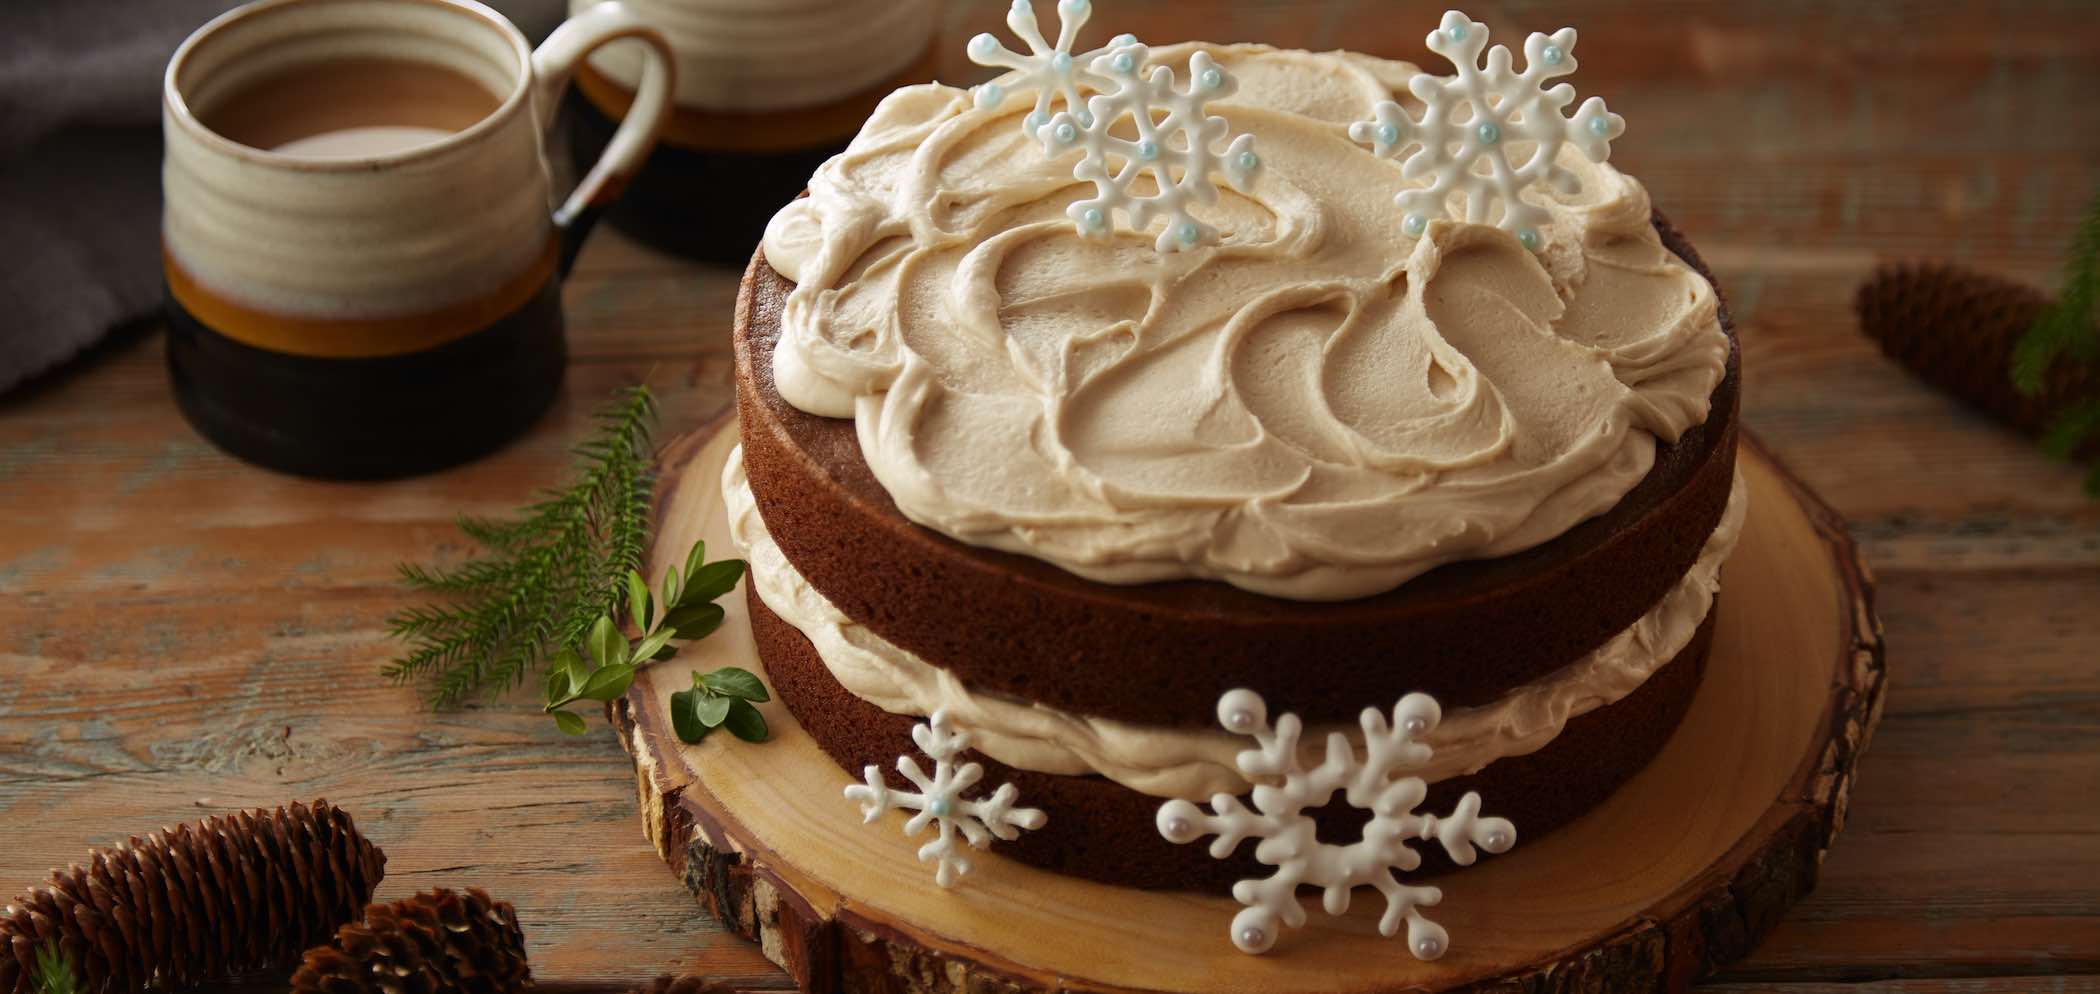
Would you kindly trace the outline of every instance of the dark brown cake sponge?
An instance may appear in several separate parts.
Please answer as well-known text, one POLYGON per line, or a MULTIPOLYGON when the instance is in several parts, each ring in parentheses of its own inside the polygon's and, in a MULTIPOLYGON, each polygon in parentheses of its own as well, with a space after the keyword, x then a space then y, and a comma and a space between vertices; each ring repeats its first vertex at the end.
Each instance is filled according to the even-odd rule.
MULTIPOLYGON (((1398 690, 1421 690, 1452 708, 1481 704, 1587 653, 1643 615, 1688 570, 1723 513, 1733 482, 1740 363, 1725 302, 1720 315, 1732 348, 1707 421, 1657 449, 1656 465, 1617 507, 1532 550, 1499 559, 1446 565, 1378 596, 1340 603, 1310 603, 1260 596, 1218 582, 1188 581, 1121 586, 1094 583, 1032 558, 964 545, 906 520, 861 456, 853 421, 812 416, 787 405, 774 388, 771 358, 788 283, 760 255, 746 273, 738 305, 735 338, 739 414, 745 462, 761 515, 791 563, 838 608, 893 643, 954 672, 972 689, 1030 700, 1074 712, 1171 727, 1207 725, 1220 692, 1247 686, 1322 724, 1351 721, 1367 700, 1389 699, 1398 690)), ((1655 221, 1665 245, 1713 280, 1688 243, 1659 215, 1655 221)))
MULTIPOLYGON (((1562 734, 1536 753, 1499 760, 1476 774, 1432 784, 1424 810, 1447 813, 1467 790, 1481 792, 1484 812, 1512 820, 1521 841, 1535 840, 1593 809, 1660 751, 1687 711, 1697 690, 1711 643, 1715 613, 1710 613, 1685 648, 1635 692, 1615 704, 1569 720, 1562 734)), ((1158 835, 1154 817, 1162 801, 1098 776, 1064 776, 1019 770, 973 752, 968 757, 984 765, 983 792, 1012 782, 1024 806, 1042 809, 1049 817, 1045 827, 995 845, 996 854, 1045 870, 1119 886, 1224 892, 1237 880, 1270 873, 1253 859, 1254 842, 1244 842, 1231 860, 1212 860, 1206 840, 1179 846, 1158 835)), ((909 730, 919 719, 891 714, 851 694, 833 678, 813 646, 798 630, 777 616, 753 592, 747 595, 758 651, 777 696, 822 749, 843 768, 841 783, 858 781, 865 766, 876 765, 894 787, 909 787, 894 770, 898 757, 918 754, 909 730)), ((1317 815, 1322 840, 1352 839, 1369 816, 1337 802, 1317 815)), ((1454 869, 1435 845, 1417 845, 1425 859, 1418 876, 1454 869)), ((1291 697, 1269 699, 1278 711, 1295 708, 1291 697)))

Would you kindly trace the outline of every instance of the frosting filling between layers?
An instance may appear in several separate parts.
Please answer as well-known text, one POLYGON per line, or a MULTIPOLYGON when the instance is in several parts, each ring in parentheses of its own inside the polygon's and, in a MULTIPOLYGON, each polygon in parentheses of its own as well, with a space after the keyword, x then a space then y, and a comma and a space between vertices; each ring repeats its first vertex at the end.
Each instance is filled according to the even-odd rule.
POLYGON ((1161 255, 1147 233, 1081 239, 1064 209, 1092 189, 1073 178, 1070 158, 1048 159, 1018 123, 1033 103, 1019 94, 981 110, 964 90, 934 85, 898 90, 768 229, 765 259, 792 281, 772 362, 782 397, 808 414, 854 419, 864 459, 907 519, 963 542, 1032 556, 1101 583, 1210 578, 1280 598, 1335 601, 1380 593, 1447 562, 1505 556, 1546 542, 1615 505, 1652 468, 1656 445, 1703 421, 1729 352, 1712 286, 1659 243, 1645 190, 1634 180, 1567 149, 1561 163, 1581 180, 1578 194, 1526 193, 1552 214, 1536 254, 1496 228, 1435 221, 1421 239, 1402 235, 1400 166, 1350 142, 1346 126, 1377 101, 1403 94, 1413 66, 1358 56, 1191 44, 1158 51, 1157 62, 1180 67, 1200 47, 1241 80, 1237 97, 1211 105, 1235 130, 1256 134, 1265 172, 1252 191, 1195 211, 1226 234, 1217 247, 1161 255))
MULTIPOLYGON (((1210 728, 1168 728, 1076 715, 1037 704, 969 690, 950 671, 902 650, 844 614, 801 576, 769 535, 749 485, 739 447, 724 468, 723 491, 732 536, 749 562, 751 584, 767 608, 808 637, 834 678, 850 693, 890 713, 923 716, 941 708, 974 733, 978 751, 1012 767, 1059 775, 1099 775, 1147 795, 1203 800, 1216 793, 1242 794, 1249 786, 1233 763, 1245 740, 1210 728)), ((1542 679, 1515 689, 1493 704, 1450 711, 1428 738, 1435 757, 1415 774, 1434 782, 1474 773, 1498 759, 1534 752, 1555 738, 1569 719, 1626 698, 1685 647, 1713 607, 1722 566, 1740 536, 1747 509, 1746 490, 1738 473, 1723 517, 1683 580, 1640 620, 1589 654, 1542 679)), ((1306 735, 1307 743, 1323 742, 1325 728, 1306 735)), ((1354 729, 1336 729, 1359 739, 1354 729)))

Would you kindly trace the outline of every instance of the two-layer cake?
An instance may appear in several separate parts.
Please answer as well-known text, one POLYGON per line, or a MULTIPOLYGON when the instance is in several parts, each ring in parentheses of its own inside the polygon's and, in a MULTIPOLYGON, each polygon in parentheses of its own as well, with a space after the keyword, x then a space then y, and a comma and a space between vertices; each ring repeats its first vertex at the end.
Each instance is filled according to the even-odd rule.
MULTIPOLYGON (((775 220, 744 281, 734 337, 742 447, 723 480, 734 533, 749 559, 752 621, 765 668, 783 702, 841 768, 842 783, 915 752, 911 729, 935 713, 970 736, 987 785, 1010 783, 1045 823, 993 848, 997 855, 1119 886, 1216 890, 1263 871, 1248 840, 1227 860, 1165 838, 1154 817, 1171 798, 1207 802, 1254 788, 1237 759, 1249 740, 1220 725, 1220 697, 1241 687, 1305 720, 1308 766, 1327 728, 1362 737, 1357 716, 1423 692, 1443 714, 1423 735, 1434 757, 1412 767, 1440 811, 1471 790, 1531 839, 1593 808, 1661 749, 1690 704, 1708 651, 1721 571, 1746 513, 1735 470, 1738 369, 1731 329, 1710 275, 1636 181, 1586 154, 1579 130, 1615 136, 1617 118, 1545 109, 1577 135, 1532 163, 1521 110, 1491 99, 1467 118, 1421 87, 1416 66, 1362 56, 1196 44, 1152 51, 1121 39, 1091 56, 1095 93, 1126 94, 1162 65, 1180 82, 1118 124, 1116 101, 1056 104, 1019 90, 1027 71, 975 93, 933 84, 897 91, 775 220), (1477 218, 1460 183, 1446 212, 1394 197, 1428 182, 1394 153, 1410 143, 1471 162, 1532 167, 1497 217, 1477 218), (1215 164, 1198 145, 1248 173, 1242 189, 1129 211, 1128 205, 1215 164), (1112 196, 1102 191, 1149 155, 1177 164, 1112 196), (1061 148, 1115 148, 1105 179, 1061 148), (1167 134, 1207 112, 1225 124, 1167 134)), ((1318 812, 1321 841, 1353 839, 1371 815, 1338 799, 1318 812)), ((1572 31, 1527 43, 1528 65, 1572 68, 1572 31)), ((1475 57, 1486 29, 1447 17, 1440 40, 1475 57)), ((1071 38, 1041 52, 1054 70, 1071 38)))

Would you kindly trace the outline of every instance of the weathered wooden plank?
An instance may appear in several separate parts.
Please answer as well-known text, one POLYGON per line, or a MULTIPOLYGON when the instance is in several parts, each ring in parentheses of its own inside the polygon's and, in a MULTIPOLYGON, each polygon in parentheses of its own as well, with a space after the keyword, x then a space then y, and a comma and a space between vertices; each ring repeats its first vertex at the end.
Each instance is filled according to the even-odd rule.
POLYGON ((1730 981, 1700 986, 1701 994, 2092 994, 2100 991, 2100 976, 2078 975, 2074 976, 2026 976, 1888 980, 1855 982, 1801 983, 1730 981))

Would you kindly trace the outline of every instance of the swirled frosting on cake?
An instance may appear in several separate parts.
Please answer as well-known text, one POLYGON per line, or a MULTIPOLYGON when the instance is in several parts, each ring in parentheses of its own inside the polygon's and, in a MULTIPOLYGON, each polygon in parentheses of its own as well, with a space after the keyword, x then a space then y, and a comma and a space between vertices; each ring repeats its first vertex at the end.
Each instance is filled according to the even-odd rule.
POLYGON ((1288 599, 1336 600, 1376 594, 1446 562, 1518 553, 1612 507, 1652 468, 1656 446, 1704 420, 1728 350, 1711 285, 1661 245, 1640 183, 1567 150, 1561 163, 1581 180, 1576 194, 1526 193, 1552 213, 1536 254, 1494 227, 1436 221, 1420 239, 1402 235, 1400 166, 1350 142, 1346 127, 1376 101, 1401 96, 1413 66, 1369 57, 1188 44, 1155 52, 1156 62, 1180 67, 1200 47, 1240 79, 1239 94, 1211 108, 1258 141, 1265 172, 1254 188, 1196 212, 1224 234, 1219 245, 1176 254, 1156 253, 1148 233, 1084 240, 1064 211, 1091 190, 1021 132, 1022 101, 979 110, 965 91, 933 84, 897 91, 768 229, 765 258, 797 286, 785 303, 773 366, 782 397, 804 412, 854 420, 865 461, 908 519, 966 543, 1026 554, 1103 583, 1205 578, 1288 599))

